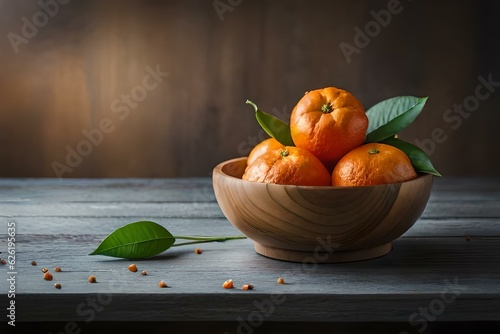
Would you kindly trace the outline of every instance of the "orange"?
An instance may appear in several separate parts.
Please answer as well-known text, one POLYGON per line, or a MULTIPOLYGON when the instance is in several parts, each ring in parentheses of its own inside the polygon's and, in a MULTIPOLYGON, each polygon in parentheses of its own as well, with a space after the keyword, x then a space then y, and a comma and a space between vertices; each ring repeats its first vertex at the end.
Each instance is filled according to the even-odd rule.
POLYGON ((262 141, 253 147, 253 148, 249 154, 247 160, 247 164, 249 165, 259 156, 268 151, 279 148, 283 147, 283 145, 275 139, 274 140, 273 136, 262 141))
POLYGON ((339 159, 348 152, 364 142, 368 125, 368 120, 363 106, 357 98, 347 91, 333 87, 328 87, 307 92, 299 101, 292 111, 290 119, 290 130, 295 146, 308 150, 320 159, 330 172, 339 159))
POLYGON ((252 164, 248 165, 241 179, 249 181, 289 185, 318 186, 327 186, 331 185, 331 176, 327 170, 318 158, 308 151, 297 147, 289 146, 284 146, 281 148, 275 149, 267 152, 258 157, 252 164))
POLYGON ((335 167, 332 174, 332 185, 337 186, 364 186, 405 182, 418 176, 408 157, 403 151, 393 146, 380 143, 369 143, 358 147, 351 151, 341 158, 335 167))

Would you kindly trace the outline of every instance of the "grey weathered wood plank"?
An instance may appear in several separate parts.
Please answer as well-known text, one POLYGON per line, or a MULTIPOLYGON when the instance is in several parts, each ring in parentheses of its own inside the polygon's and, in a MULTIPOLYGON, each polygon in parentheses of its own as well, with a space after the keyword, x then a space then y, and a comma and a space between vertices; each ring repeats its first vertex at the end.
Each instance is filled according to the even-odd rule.
POLYGON ((220 218, 224 217, 221 210, 216 202, 173 203, 171 202, 164 203, 108 202, 91 202, 79 203, 69 202, 65 203, 53 202, 45 203, 18 203, 0 204, 0 217, 113 217, 138 218, 147 216, 151 217, 160 218, 220 218))
MULTIPOLYGON (((101 217, 113 217, 136 218, 147 216, 158 218, 225 218, 216 201, 209 202, 145 202, 141 203, 135 202, 86 202, 82 203, 76 202, 14 202, 0 203, 0 217, 101 217)), ((495 218, 500 216, 500 199, 477 201, 465 201, 429 202, 421 218, 438 219, 463 218, 495 218)))
POLYGON ((198 202, 215 201, 212 184, 210 178, 187 178, 179 179, 174 178, 170 179, 66 179, 62 180, 52 179, 0 179, 0 202, 75 202, 132 202, 136 203, 147 202, 163 203, 168 202, 198 202))
MULTIPOLYGON (((155 258, 136 261, 86 255, 90 245, 96 243, 99 237, 92 234, 61 238, 50 236, 29 242, 30 235, 19 238, 19 251, 17 283, 20 300, 27 300, 19 309, 19 319, 23 321, 56 320, 84 320, 76 310, 89 297, 113 295, 112 300, 98 315, 99 320, 188 320, 194 318, 212 320, 233 320, 251 311, 252 302, 271 298, 273 294, 286 297, 286 302, 276 306, 276 312, 269 316, 269 320, 293 319, 307 321, 404 321, 421 306, 425 307, 444 292, 453 287, 457 292, 456 301, 448 304, 440 319, 450 321, 496 319, 500 305, 500 267, 491 265, 500 261, 500 239, 482 238, 468 242, 461 238, 406 238, 395 241, 393 250, 386 256, 368 261, 329 265, 291 263, 266 258, 255 253, 249 239, 217 244, 205 244, 203 254, 196 255, 191 246, 174 248, 155 258), (53 282, 44 282, 40 268, 44 266, 51 269, 58 264, 64 272, 54 274, 53 282), (127 265, 134 261, 141 270, 146 269, 150 275, 145 276, 127 271, 127 265), (221 288, 222 281, 230 278, 234 279, 236 289, 226 290, 221 288), (254 291, 240 291, 240 285, 250 282, 256 286, 254 291), (163 278, 171 288, 161 289, 155 284, 163 278), (89 284, 86 279, 91 273, 97 277, 98 284, 89 284), (278 285, 276 279, 283 276, 288 284, 278 285), (60 290, 53 289, 54 282, 60 282, 64 287, 60 290), (44 299, 45 308, 34 301, 44 299), (31 260, 37 260, 38 266, 30 266, 31 260), (199 305, 209 305, 212 312, 206 312, 206 308, 199 305), (126 294, 130 298, 124 303, 126 294), (471 308, 481 312, 470 312, 471 308)), ((5 283, 1 282, 0 288, 5 290, 5 283)))
MULTIPOLYGON (((17 233, 23 235, 30 235, 34 237, 38 235, 72 235, 95 234, 103 237, 123 225, 137 221, 137 219, 126 217, 38 217, 14 217, 17 225, 17 233)), ((420 219, 401 237, 471 237, 500 236, 500 219, 420 219)), ((144 216, 140 220, 152 220, 162 225, 176 235, 236 235, 241 233, 225 218, 168 218, 144 216)), ((10 218, 0 218, 0 223, 7 223, 10 218)))
POLYGON ((147 187, 153 189, 157 187, 161 187, 168 185, 175 187, 182 188, 190 187, 194 184, 211 184, 210 178, 206 177, 161 178, 63 178, 59 179, 55 178, 0 178, 0 184, 4 189, 24 188, 28 189, 41 187, 47 189, 65 189, 96 188, 110 190, 117 188, 125 188, 130 189, 147 187))
POLYGON ((500 216, 500 198, 484 200, 477 201, 461 200, 438 201, 430 200, 425 210, 422 215, 423 218, 434 219, 461 218, 496 218, 500 216))
MULTIPOLYGON (((414 319, 416 325, 421 325, 425 317, 418 311, 422 308, 429 308, 430 303, 440 299, 440 292, 432 294, 419 295, 409 299, 405 296, 391 295, 375 295, 358 302, 361 298, 351 295, 319 294, 281 295, 275 296, 257 293, 236 296, 216 293, 203 295, 193 298, 176 294, 170 295, 157 293, 153 294, 122 294, 101 295, 102 300, 111 304, 96 304, 104 310, 96 313, 89 304, 89 298, 96 300, 100 295, 76 294, 67 296, 55 295, 43 299, 47 306, 43 307, 32 302, 38 295, 24 295, 19 298, 19 314, 31 314, 33 319, 61 321, 83 321, 87 320, 104 321, 174 321, 211 321, 256 322, 260 314, 266 321, 341 322, 362 322, 371 321, 376 322, 389 321, 408 322, 414 319), (270 304, 273 300, 284 301, 280 304, 270 304), (72 301, 68 306, 68 300, 72 301)), ((430 315, 438 321, 498 321, 498 313, 492 313, 500 308, 500 297, 480 298, 473 296, 462 295, 460 300, 445 306, 438 316, 430 315)))
MULTIPOLYGON (((200 293, 219 290, 220 280, 234 273, 236 282, 251 280, 262 289, 269 283, 274 287, 276 275, 287 275, 289 284, 300 281, 304 285, 294 292, 320 292, 326 283, 336 283, 329 291, 363 293, 378 292, 390 293, 418 291, 430 291, 439 279, 452 279, 456 276, 466 279, 480 279, 494 284, 500 294, 500 266, 484 267, 500 261, 500 238, 479 237, 467 242, 464 238, 402 238, 395 241, 393 250, 387 255, 373 260, 342 264, 322 265, 294 263, 269 259, 254 252, 252 243, 249 239, 225 242, 175 247, 153 258, 129 260, 100 256, 87 255, 100 240, 100 235, 55 235, 22 236, 18 237, 18 270, 23 274, 19 277, 23 293, 53 292, 52 287, 43 283, 41 267, 53 268, 58 265, 64 269, 63 273, 53 273, 56 278, 67 279, 74 284, 69 286, 61 293, 113 290, 112 284, 116 285, 116 292, 122 291, 121 279, 127 284, 134 282, 151 282, 152 277, 157 278, 160 272, 167 279, 172 279, 178 293, 200 293), (130 273, 126 267, 134 261, 140 269, 147 269, 151 274, 147 277, 142 277, 137 273, 130 273), (95 272, 102 284, 89 285, 84 274, 95 272), (200 247, 205 251, 198 255, 193 252, 194 247, 200 247), (200 273, 209 277, 187 277, 192 273, 200 273), (390 284, 388 280, 400 281, 398 285, 390 284), (31 266, 31 260, 37 260, 38 266, 31 266), (210 277, 219 277, 219 281, 211 282, 210 277), (374 285, 363 285, 367 282, 374 285)), ((468 287, 468 292, 487 293, 492 286, 478 285, 468 287)), ((133 292, 156 291, 156 285, 134 285, 133 292)))
MULTIPOLYGON (((225 218, 215 200, 210 178, 189 178, 187 179, 106 179, 102 180, 86 179, 65 179, 61 181, 54 179, 0 179, 0 217, 80 217, 127 217, 131 219, 147 216, 157 218, 199 217, 212 218, 225 218)), ((444 180, 436 178, 431 197, 422 217, 432 219, 471 218, 475 219, 486 218, 495 218, 500 216, 500 181, 487 179, 444 180)))
MULTIPOLYGON (((210 178, 139 179, 132 178, 102 179, 13 179, 0 178, 0 203, 17 202, 45 202, 49 201, 70 202, 167 202, 196 202, 215 201, 212 185, 210 178)), ((479 201, 498 200, 500 196, 500 179, 483 178, 465 179, 457 179, 435 178, 431 197, 432 201, 479 201)))
MULTIPOLYGON (((175 235, 227 235, 240 234, 224 217, 213 196, 210 178, 196 179, 143 180, 139 179, 72 180, 16 180, 0 179, 0 225, 5 226, 8 221, 16 221, 16 256, 18 321, 85 321, 89 315, 88 298, 111 298, 101 311, 95 313, 95 321, 135 320, 142 321, 235 321, 248 318, 259 307, 254 303, 264 303, 274 297, 283 299, 282 303, 275 303, 265 320, 278 321, 358 322, 370 321, 407 322, 419 308, 438 304, 447 288, 455 287, 458 292, 453 302, 442 304, 446 307, 438 316, 439 321, 495 321, 500 313, 500 185, 492 180, 437 180, 427 208, 415 225, 393 244, 393 250, 385 256, 373 260, 331 265, 300 264, 274 260, 256 254, 250 239, 198 245, 205 251, 199 255, 192 252, 196 245, 175 247, 156 257, 135 261, 88 255, 108 233, 127 223, 138 220, 153 220, 165 226, 175 235), (57 265, 63 267, 63 273, 54 273, 54 282, 43 281, 41 267, 52 269, 57 265), (149 272, 147 276, 129 272, 127 267, 132 261, 149 272), (234 279, 236 290, 221 289, 222 282, 230 278, 234 279), (254 283, 255 291, 243 291, 239 289, 243 283, 254 283), (166 289, 157 288, 157 281, 166 280, 170 287, 166 289), (88 284, 87 276, 96 275, 99 284, 88 284), (285 277, 287 284, 279 286, 275 279, 285 277), (61 291, 53 288, 56 281, 63 285, 61 291), (33 259, 39 265, 30 266, 33 259)), ((7 235, 0 230, 0 251, 6 250, 7 235)), ((0 291, 8 290, 7 280, 0 280, 0 291)), ((0 266, 0 272, 7 274, 7 266, 0 266)), ((0 295, 0 302, 7 302, 7 295, 0 295)))

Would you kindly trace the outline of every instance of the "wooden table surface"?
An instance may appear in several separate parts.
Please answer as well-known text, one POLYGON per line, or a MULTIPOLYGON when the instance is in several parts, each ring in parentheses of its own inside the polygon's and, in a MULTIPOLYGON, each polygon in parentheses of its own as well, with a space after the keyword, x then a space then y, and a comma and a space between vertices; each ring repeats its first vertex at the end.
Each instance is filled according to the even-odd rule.
POLYGON ((15 320, 17 325, 52 321, 54 333, 75 331, 91 324, 122 322, 148 322, 196 323, 205 328, 211 324, 226 324, 223 330, 229 333, 251 333, 274 324, 290 324, 286 332, 300 328, 292 324, 323 324, 397 324, 390 333, 422 333, 439 324, 473 324, 477 326, 498 326, 500 319, 500 179, 465 179, 435 178, 431 198, 421 218, 407 233, 393 243, 393 250, 387 255, 373 260, 338 264, 293 263, 270 259, 257 254, 250 239, 174 247, 155 257, 142 260, 130 260, 88 255, 112 230, 134 221, 151 220, 163 225, 174 235, 237 235, 241 234, 224 217, 215 199, 210 178, 174 179, 0 179, 0 258, 8 260, 8 233, 15 231, 15 264, 0 265, 0 305, 6 317, 10 303, 15 302, 15 320), (51 282, 43 280, 42 266, 48 268, 55 278, 51 282), (220 286, 227 278, 235 281, 235 289, 227 290, 220 286), (161 290, 156 283, 164 279, 170 287, 161 290), (243 291, 240 286, 249 283, 255 285, 253 290, 243 291), (140 271, 133 273, 126 268, 134 262, 140 271), (86 279, 95 274, 98 284, 90 284, 86 279), (203 254, 195 254, 194 247, 201 247, 203 254), (286 284, 277 284, 278 277, 283 277, 286 284), (15 288, 15 298, 6 292, 15 288), (148 276, 141 276, 141 270, 147 270, 148 276), (53 272, 59 265, 63 272, 53 272), (55 290, 56 281, 63 286, 55 290))

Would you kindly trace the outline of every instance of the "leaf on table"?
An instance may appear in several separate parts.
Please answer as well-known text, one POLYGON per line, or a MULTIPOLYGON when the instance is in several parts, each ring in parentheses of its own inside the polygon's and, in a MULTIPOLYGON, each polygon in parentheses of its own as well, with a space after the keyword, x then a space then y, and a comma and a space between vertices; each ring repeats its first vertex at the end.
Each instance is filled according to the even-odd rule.
POLYGON ((270 136, 276 139, 277 141, 286 146, 295 146, 292 138, 289 125, 280 119, 272 115, 262 111, 258 108, 256 104, 249 100, 247 100, 246 103, 252 105, 255 110, 255 116, 259 124, 266 133, 270 136))
POLYGON ((388 144, 400 149, 409 157, 413 166, 417 172, 427 173, 432 174, 436 176, 441 176, 441 174, 435 169, 426 153, 418 147, 414 145, 397 138, 388 138, 382 141, 382 143, 388 144))
POLYGON ((428 98, 426 97, 421 98, 410 96, 400 96, 381 101, 366 111, 366 114, 369 120, 369 124, 365 143, 375 142, 379 142, 385 139, 392 137, 412 123, 422 110, 428 98))
POLYGON ((117 229, 107 236, 100 244, 90 255, 104 255, 113 257, 128 258, 147 258, 158 254, 170 248, 175 242, 175 237, 167 230, 162 226, 154 222, 148 221, 140 221, 131 223, 117 229))

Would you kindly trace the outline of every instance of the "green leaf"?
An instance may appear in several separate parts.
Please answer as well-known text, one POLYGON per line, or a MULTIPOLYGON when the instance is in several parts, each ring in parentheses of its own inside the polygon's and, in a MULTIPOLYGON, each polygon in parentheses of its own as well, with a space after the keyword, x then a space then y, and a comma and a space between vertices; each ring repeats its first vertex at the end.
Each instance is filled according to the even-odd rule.
POLYGON ((369 124, 365 141, 366 143, 373 142, 379 142, 387 138, 392 137, 402 130, 415 120, 423 108, 428 98, 427 97, 419 98, 411 96, 401 96, 388 99, 378 103, 365 112, 369 120, 369 124))
POLYGON ((289 125, 278 118, 270 114, 264 112, 259 109, 256 104, 249 100, 247 100, 246 103, 252 105, 255 110, 255 116, 258 122, 264 131, 270 136, 276 139, 277 141, 286 146, 295 146, 291 136, 290 129, 289 125))
POLYGON ((140 221, 131 223, 117 229, 107 236, 100 244, 90 255, 104 255, 113 257, 128 258, 147 258, 158 254, 170 248, 175 243, 175 237, 167 230, 162 226, 154 222, 148 221, 140 221))
POLYGON ((427 173, 432 174, 436 176, 441 176, 441 174, 435 169, 426 153, 415 145, 409 143, 399 139, 395 138, 388 138, 380 142, 391 145, 403 151, 409 157, 411 161, 413 166, 417 172, 427 173))

